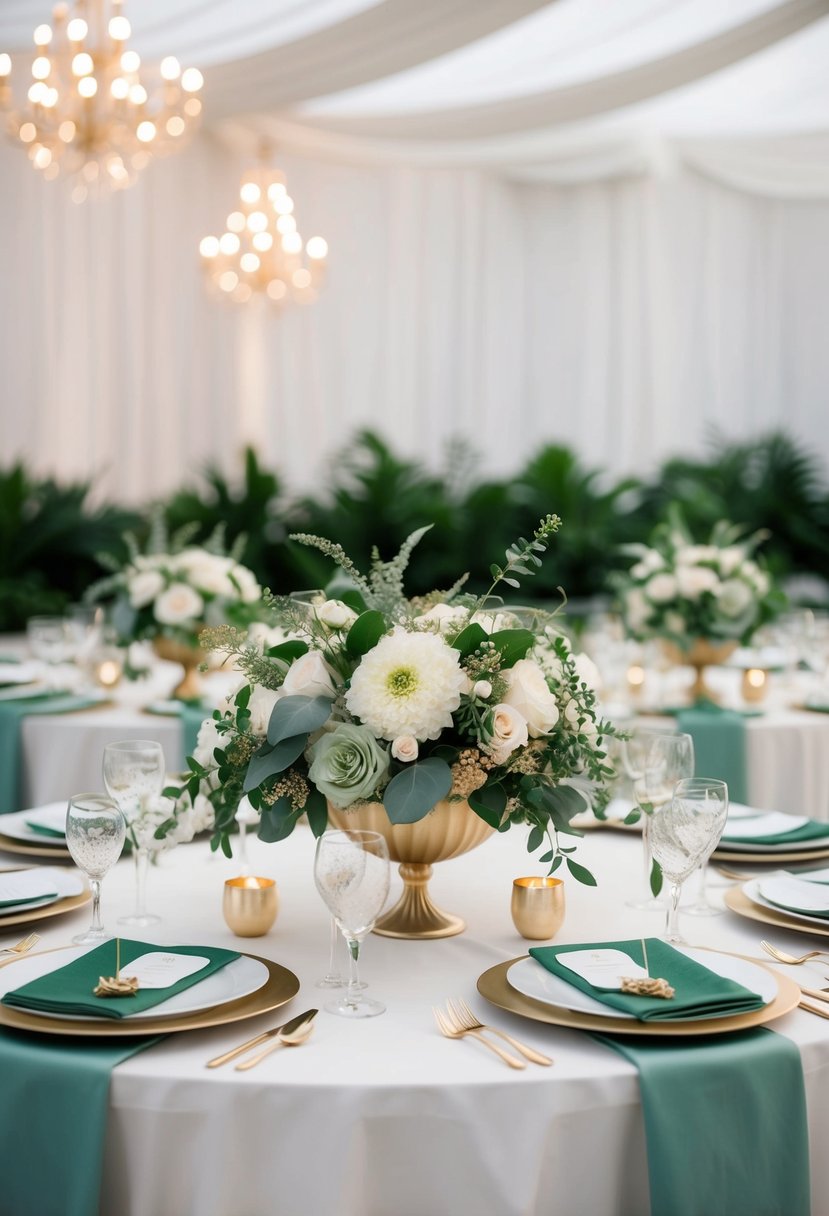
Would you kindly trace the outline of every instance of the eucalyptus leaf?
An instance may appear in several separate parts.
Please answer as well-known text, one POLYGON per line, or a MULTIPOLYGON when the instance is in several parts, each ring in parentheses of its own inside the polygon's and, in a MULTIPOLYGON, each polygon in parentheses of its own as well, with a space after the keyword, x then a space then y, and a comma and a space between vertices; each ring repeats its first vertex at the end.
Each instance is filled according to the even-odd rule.
POLYGON ((313 834, 317 838, 325 831, 328 825, 328 808, 326 800, 322 794, 316 789, 311 789, 308 796, 304 809, 313 834))
POLYGON ((413 823, 423 818, 434 806, 448 795, 452 785, 452 774, 449 765, 434 756, 407 766, 390 781, 383 795, 383 803, 391 823, 413 823))
POLYGON ((487 823, 494 828, 498 829, 501 824, 507 801, 507 795, 503 788, 494 781, 469 794, 468 800, 470 807, 487 823))
POLYGON ((283 697, 275 704, 269 720, 267 736, 269 744, 274 745, 286 739, 302 734, 307 735, 323 726, 331 715, 332 701, 324 696, 312 697, 301 695, 283 697))
POLYGON ((591 886, 595 887, 597 885, 595 877, 583 866, 574 861, 570 857, 566 857, 566 864, 571 875, 578 881, 587 886, 591 886))
POLYGON ((251 758, 245 776, 243 787, 245 793, 260 786, 266 779, 285 770, 302 754, 307 744, 307 735, 303 734, 283 739, 273 747, 263 751, 262 749, 251 758))
POLYGON ((263 808, 258 829, 258 838, 268 843, 275 843, 288 837, 292 832, 302 812, 292 811, 290 799, 284 796, 278 799, 273 805, 263 808))

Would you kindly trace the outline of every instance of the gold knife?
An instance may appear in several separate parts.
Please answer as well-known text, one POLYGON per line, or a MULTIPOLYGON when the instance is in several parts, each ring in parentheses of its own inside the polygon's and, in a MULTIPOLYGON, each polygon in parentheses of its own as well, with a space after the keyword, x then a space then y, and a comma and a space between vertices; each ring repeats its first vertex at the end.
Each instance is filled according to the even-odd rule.
POLYGON ((805 987, 801 987, 801 993, 812 998, 820 1001, 829 1003, 829 994, 825 991, 805 987))
POLYGON ((268 1030, 237 1047, 207 1062, 206 1067, 211 1068, 219 1067, 256 1046, 276 1036, 281 1032, 290 1033, 310 1017, 316 1014, 316 1010, 308 1010, 285 1023, 268 1030))

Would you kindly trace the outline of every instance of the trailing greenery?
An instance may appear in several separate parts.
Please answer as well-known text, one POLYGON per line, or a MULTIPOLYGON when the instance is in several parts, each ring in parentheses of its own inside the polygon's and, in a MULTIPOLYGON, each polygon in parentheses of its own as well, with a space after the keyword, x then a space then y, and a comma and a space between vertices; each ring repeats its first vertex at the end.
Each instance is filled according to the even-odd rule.
MULTIPOLYGON (((408 537, 430 522, 436 526, 427 543, 413 550, 406 580, 411 595, 424 595, 434 588, 450 588, 460 569, 470 573, 464 592, 483 595, 492 580, 485 554, 505 550, 515 535, 530 535, 537 520, 554 511, 566 521, 556 539, 555 554, 532 582, 532 598, 549 606, 562 602, 558 587, 565 586, 571 602, 609 593, 613 572, 625 569, 624 545, 646 541, 658 524, 667 522, 672 503, 681 502, 688 532, 701 543, 719 519, 730 519, 747 533, 766 532, 758 553, 775 579, 802 573, 824 576, 829 567, 829 486, 818 456, 788 435, 778 431, 751 441, 734 442, 713 433, 706 456, 671 458, 649 479, 614 479, 558 444, 543 447, 513 477, 476 479, 474 451, 460 442, 448 447, 444 469, 437 473, 399 455, 377 434, 365 430, 333 458, 317 492, 292 500, 285 492, 279 472, 264 468, 253 450, 245 452, 241 478, 228 477, 216 466, 207 467, 200 483, 183 487, 159 505, 171 532, 188 525, 194 545, 202 544, 221 524, 228 545, 241 544, 240 561, 277 594, 327 586, 332 572, 325 553, 289 539, 291 533, 335 537, 359 569, 370 569, 373 545, 382 557, 397 553, 408 537)), ((131 530, 145 543, 149 532, 150 507, 140 516, 113 506, 89 507, 89 483, 62 486, 50 479, 37 479, 18 463, 0 470, 0 630, 19 630, 35 612, 59 611, 105 572, 100 554, 126 558, 121 536, 131 530)), ((505 586, 504 599, 527 600, 505 586)), ((350 580, 339 574, 344 592, 350 580)))

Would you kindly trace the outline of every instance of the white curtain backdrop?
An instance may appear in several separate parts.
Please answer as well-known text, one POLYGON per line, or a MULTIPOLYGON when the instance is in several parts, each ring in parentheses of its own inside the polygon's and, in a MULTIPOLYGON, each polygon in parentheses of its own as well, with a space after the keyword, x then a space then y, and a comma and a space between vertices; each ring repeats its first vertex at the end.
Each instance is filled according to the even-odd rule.
POLYGON ((784 425, 829 458, 826 285, 829 280, 829 210, 824 202, 770 198, 734 189, 679 163, 672 173, 567 186, 512 181, 495 172, 282 158, 303 235, 324 234, 331 247, 329 279, 315 305, 283 312, 228 308, 204 295, 196 252, 200 237, 221 227, 245 161, 204 135, 185 154, 153 166, 135 188, 99 204, 71 207, 60 183, 44 184, 15 150, 0 147, 1 365, 4 371, 0 439, 2 461, 21 455, 39 469, 65 478, 98 475, 98 492, 127 501, 145 501, 189 479, 208 458, 232 472, 243 443, 252 441, 295 489, 319 485, 329 453, 361 426, 375 426, 402 452, 437 464, 449 436, 465 435, 482 454, 481 472, 508 476, 542 441, 573 444, 588 464, 645 473, 666 453, 700 451, 710 423, 737 437, 784 425))

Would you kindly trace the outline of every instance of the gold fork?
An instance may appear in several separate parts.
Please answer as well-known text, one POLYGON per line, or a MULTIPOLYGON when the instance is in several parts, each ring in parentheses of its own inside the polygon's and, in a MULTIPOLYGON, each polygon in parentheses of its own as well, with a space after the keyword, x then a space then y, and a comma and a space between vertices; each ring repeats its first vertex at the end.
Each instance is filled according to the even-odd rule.
POLYGON ((526 1063, 507 1052, 483 1036, 480 1031, 460 1029, 456 1029, 441 1010, 433 1007, 433 1014, 440 1030, 445 1037, 453 1039, 459 1039, 469 1035, 481 1042, 512 1068, 519 1069, 526 1069, 526 1063))
POLYGON ((829 951, 813 950, 801 956, 795 956, 780 950, 767 941, 761 940, 760 944, 762 949, 773 958, 782 963, 789 965, 800 965, 805 963, 814 958, 823 957, 829 957, 829 951))
POLYGON ((447 1005, 450 1023, 457 1029, 469 1031, 476 1030, 482 1031, 487 1030, 499 1036, 513 1047, 529 1060, 540 1065, 549 1066, 553 1064, 553 1060, 545 1055, 523 1044, 507 1033, 495 1027, 483 1024, 478 1020, 469 1006, 459 997, 456 1001, 448 1000, 447 1005))
POLYGON ((41 940, 41 936, 36 933, 32 933, 13 946, 0 949, 0 954, 9 954, 19 956, 26 954, 29 951, 41 940))

